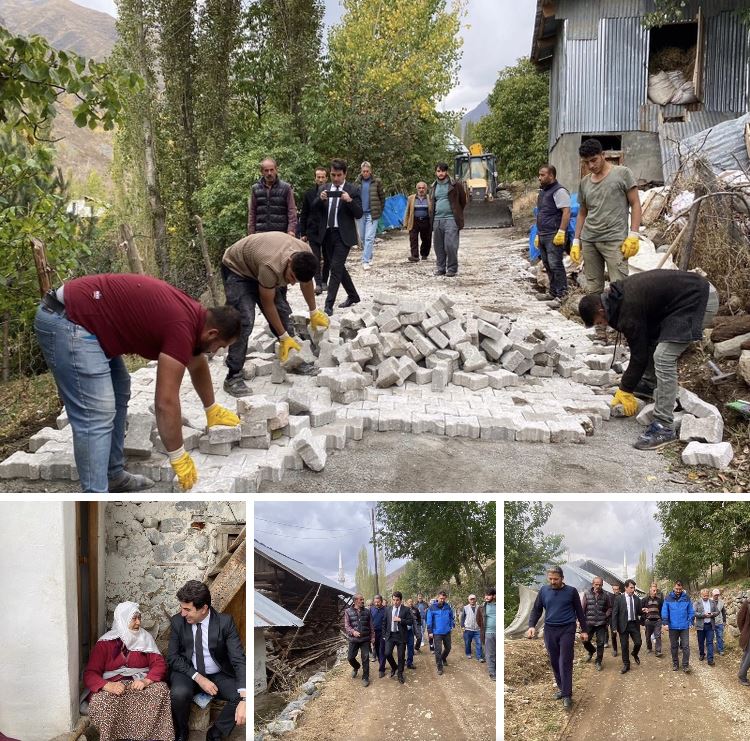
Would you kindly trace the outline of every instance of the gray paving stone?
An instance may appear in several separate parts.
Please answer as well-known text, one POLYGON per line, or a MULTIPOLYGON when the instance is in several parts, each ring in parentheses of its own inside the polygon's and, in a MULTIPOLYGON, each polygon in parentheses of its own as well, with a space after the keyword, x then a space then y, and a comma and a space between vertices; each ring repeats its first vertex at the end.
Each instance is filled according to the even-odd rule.
POLYGON ((378 372, 375 385, 379 388, 383 388, 394 385, 400 380, 399 367, 398 360, 394 357, 390 357, 382 362, 378 367, 378 372))
POLYGON ((486 353, 487 357, 493 360, 499 360, 502 356, 510 347, 511 343, 503 334, 500 338, 486 338, 481 341, 479 347, 486 353))
POLYGON ((688 413, 700 418, 712 416, 722 417, 717 407, 705 401, 695 394, 679 386, 678 393, 678 400, 683 410, 688 413))
POLYGON ((276 415, 276 403, 261 396, 252 396, 237 399, 237 413, 241 420, 249 422, 266 420, 270 419, 276 415))
POLYGON ((548 366, 534 365, 529 372, 531 376, 541 378, 551 378, 553 375, 553 368, 548 366))
POLYGON ((43 445, 52 440, 61 443, 72 445, 72 430, 69 425, 60 429, 50 427, 46 427, 40 430, 29 438, 28 451, 32 453, 40 449, 43 445))
POLYGON ((412 433, 417 434, 430 433, 428 434, 444 435, 445 431, 445 416, 442 414, 430 414, 419 412, 412 413, 411 426, 412 433))
POLYGON ((688 465, 707 465, 724 471, 729 465, 733 458, 733 450, 730 443, 725 442, 710 444, 693 441, 688 444, 682 452, 682 462, 688 465))
POLYGON ((602 386, 609 385, 615 382, 617 375, 612 371, 598 371, 587 369, 579 369, 573 371, 571 377, 573 381, 593 386, 602 386))
POLYGON ((476 373, 463 371, 457 371, 453 374, 452 381, 455 384, 476 391, 489 386, 490 380, 488 376, 476 373))
POLYGON ((449 437, 461 437, 473 439, 479 438, 481 429, 477 416, 457 416, 445 414, 445 435, 449 437))
POLYGON ((208 428, 207 436, 209 445, 238 442, 242 436, 241 426, 232 426, 216 425, 208 428))
POLYGON ((532 421, 524 420, 516 433, 516 440, 527 442, 550 442, 551 436, 550 430, 547 424, 541 421, 532 421))
POLYGON ((713 415, 699 418, 691 414, 684 414, 681 424, 679 438, 684 441, 688 441, 693 440, 708 443, 718 443, 722 442, 724 425, 722 417, 713 415))
POLYGON ((155 423, 155 418, 150 414, 128 413, 127 426, 124 444, 124 452, 127 457, 133 457, 148 458, 152 454, 153 448, 153 444, 151 440, 151 433, 155 423))
MULTIPOLYGON (((199 439, 199 450, 206 455, 227 456, 229 455, 232 449, 232 443, 227 442, 211 444, 208 435, 205 435, 199 439)), ((244 438, 247 440, 252 440, 256 438, 244 438)))
POLYGON ((569 442, 581 444, 585 443, 586 431, 582 425, 572 417, 566 418, 557 418, 549 419, 546 423, 550 432, 550 439, 551 443, 569 442))
POLYGON ((305 429, 298 433, 291 441, 291 445, 301 457, 307 467, 315 471, 321 471, 325 466, 327 459, 327 455, 324 440, 315 437, 309 429, 305 429))
POLYGON ((480 416, 478 420, 480 424, 480 438, 489 440, 515 441, 517 432, 521 427, 524 419, 519 415, 496 416, 480 416))
POLYGON ((519 376, 507 370, 501 368, 494 370, 482 369, 478 372, 488 377, 489 381, 489 386, 494 389, 500 389, 515 386, 519 384, 520 380, 519 376))
POLYGON ((41 458, 34 453, 30 453, 19 449, 0 463, 0 479, 6 479, 19 478, 33 480, 38 480, 40 477, 40 470, 41 458))

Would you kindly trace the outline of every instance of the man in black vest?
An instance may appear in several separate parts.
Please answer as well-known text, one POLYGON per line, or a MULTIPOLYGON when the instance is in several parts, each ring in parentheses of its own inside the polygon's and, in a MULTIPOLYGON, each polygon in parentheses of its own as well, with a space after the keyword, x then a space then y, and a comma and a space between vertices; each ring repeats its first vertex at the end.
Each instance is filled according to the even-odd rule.
POLYGON ((383 630, 383 635, 385 642, 385 650, 386 658, 391 669, 391 679, 398 675, 398 680, 401 684, 405 683, 404 674, 405 656, 408 628, 413 622, 411 611, 402 604, 402 593, 397 591, 392 594, 392 605, 386 608, 385 620, 383 630), (393 650, 395 646, 397 650, 397 664, 393 657, 393 650))
POLYGON ((215 724, 208 729, 205 741, 218 741, 231 733, 235 725, 244 725, 246 721, 246 681, 245 656, 238 633, 231 615, 220 613, 211 608, 211 595, 207 586, 195 579, 187 582, 177 593, 181 612, 171 618, 171 630, 167 659, 170 670, 170 686, 172 710, 177 741, 187 741, 189 732, 188 725, 190 706, 194 695, 200 691, 227 702, 215 724))
POLYGON ((692 341, 701 340, 704 328, 711 325, 719 304, 717 291, 706 279, 695 273, 658 269, 636 274, 615 282, 603 294, 587 294, 579 302, 579 313, 586 326, 611 326, 626 337, 630 351, 630 361, 610 405, 621 405, 625 416, 633 416, 639 408, 635 396, 645 396, 654 392, 655 405, 652 422, 636 441, 635 448, 641 450, 656 450, 678 439, 674 427, 674 409, 678 391, 677 361, 692 341))
POLYGON ((364 607, 364 596, 358 592, 354 597, 353 605, 344 611, 344 631, 349 642, 348 655, 348 661, 353 669, 351 678, 356 678, 361 664, 357 660, 357 654, 361 651, 362 682, 365 687, 369 686, 369 655, 370 645, 374 645, 375 635, 371 628, 370 610, 364 607))
POLYGON ((346 267, 346 261, 351 247, 357 244, 356 219, 361 218, 363 213, 360 192, 357 186, 346 182, 347 164, 343 159, 334 159, 331 163, 330 173, 331 181, 330 185, 322 191, 313 203, 313 208, 318 210, 326 226, 325 235, 323 244, 324 258, 330 264, 330 274, 324 312, 332 316, 339 285, 343 285, 348 297, 338 307, 346 308, 360 302, 360 298, 346 267))
POLYGON ((315 292, 318 296, 326 289, 330 268, 327 261, 323 261, 322 244, 325 234, 325 223, 320 217, 320 211, 312 208, 313 203, 327 182, 327 170, 321 166, 315 169, 315 185, 304 193, 300 215, 299 226, 301 239, 309 244, 319 263, 319 267, 315 277, 315 292))
POLYGON ((630 670, 629 642, 632 637, 633 643, 632 656, 636 664, 640 664, 639 653, 642 643, 640 628, 640 622, 642 614, 641 600, 635 593, 635 582, 629 578, 625 583, 625 592, 617 597, 613 607, 612 616, 612 621, 620 636, 623 666, 621 670, 623 674, 630 670))
POLYGON ((607 634, 612 612, 612 596, 603 590, 603 578, 595 577, 592 581, 592 588, 585 592, 582 599, 582 606, 589 630, 589 639, 582 644, 589 654, 587 662, 590 662, 596 653, 596 659, 595 666, 597 671, 601 671, 605 645, 607 638, 607 634), (596 636, 596 650, 591 639, 594 632, 596 636))
POLYGON ((537 204, 537 235, 535 243, 539 250, 544 267, 549 279, 549 298, 561 299, 568 293, 567 277, 563 262, 565 235, 570 218, 570 194, 556 179, 556 168, 550 164, 545 164, 539 169, 538 178, 540 186, 537 204))

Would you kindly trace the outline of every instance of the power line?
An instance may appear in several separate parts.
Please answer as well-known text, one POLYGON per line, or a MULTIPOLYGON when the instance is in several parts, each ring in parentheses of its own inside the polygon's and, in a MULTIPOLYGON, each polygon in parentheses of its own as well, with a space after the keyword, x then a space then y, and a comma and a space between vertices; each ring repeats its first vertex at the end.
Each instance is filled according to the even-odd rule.
POLYGON ((297 540, 324 540, 341 539, 349 536, 346 535, 342 535, 326 537, 298 537, 287 535, 287 534, 255 529, 255 532, 258 533, 268 534, 272 535, 286 539, 297 540))
POLYGON ((265 518, 256 515, 254 519, 274 524, 308 530, 328 532, 350 532, 362 529, 369 528, 369 525, 350 528, 316 528, 277 521, 272 520, 265 518))

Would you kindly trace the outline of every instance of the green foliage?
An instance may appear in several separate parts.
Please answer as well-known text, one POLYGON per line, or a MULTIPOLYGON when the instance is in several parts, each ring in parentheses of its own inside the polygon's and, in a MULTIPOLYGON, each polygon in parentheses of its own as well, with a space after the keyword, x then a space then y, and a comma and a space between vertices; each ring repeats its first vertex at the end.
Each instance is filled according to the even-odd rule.
POLYGON ((462 569, 465 573, 475 569, 482 573, 484 563, 489 559, 494 559, 496 551, 496 502, 424 502, 379 502, 377 509, 377 516, 380 527, 377 533, 378 542, 385 548, 387 558, 408 558, 418 560, 430 578, 436 581, 449 580, 452 576, 460 586, 462 569))
POLYGON ((474 132, 485 151, 495 153, 497 160, 497 168, 500 181, 526 180, 535 176, 539 166, 547 161, 548 152, 549 104, 549 81, 547 75, 538 71, 528 59, 522 57, 516 64, 501 71, 488 101, 490 112, 479 121, 474 132))
POLYGON ((407 563, 393 586, 393 591, 401 591, 405 599, 411 598, 415 600, 418 593, 422 593, 426 600, 437 592, 443 585, 443 580, 435 579, 433 575, 425 567, 420 560, 414 560, 407 563))
POLYGON ((642 550, 639 556, 639 560, 636 568, 635 579, 637 586, 645 591, 648 591, 652 579, 652 575, 647 562, 647 555, 645 550, 642 550))
MULTIPOLYGON (((642 25, 646 28, 653 28, 665 25, 682 22, 692 18, 686 15, 686 9, 689 10, 689 4, 684 0, 653 0, 654 11, 644 14, 642 21, 642 25)), ((744 8, 737 8, 735 12, 743 24, 750 25, 750 9, 746 7, 744 8)))
POLYGON ((366 600, 371 599, 377 591, 377 587, 374 574, 369 567, 367 546, 363 545, 358 553, 358 559, 355 574, 355 587, 356 591, 362 593, 366 600))
POLYGON ((378 590, 382 595, 387 589, 386 585, 387 571, 385 556, 383 549, 382 548, 378 550, 378 590))

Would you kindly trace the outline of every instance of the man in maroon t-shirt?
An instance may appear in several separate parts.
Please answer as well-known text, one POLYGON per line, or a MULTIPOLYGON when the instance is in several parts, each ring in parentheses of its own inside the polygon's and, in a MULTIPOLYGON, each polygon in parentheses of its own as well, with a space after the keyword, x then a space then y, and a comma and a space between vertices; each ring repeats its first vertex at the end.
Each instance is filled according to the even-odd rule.
POLYGON ((157 362, 155 401, 156 424, 181 487, 187 491, 198 481, 194 462, 183 446, 179 391, 186 368, 205 409, 209 426, 240 424, 237 415, 216 404, 206 354, 231 345, 240 335, 240 316, 236 309, 224 306, 207 309, 171 285, 148 276, 132 274, 103 274, 74 279, 45 295, 35 317, 35 328, 45 359, 54 376, 73 431, 74 453, 83 492, 133 492, 153 485, 149 478, 125 472, 124 440, 131 380, 121 356, 132 353, 157 362))

